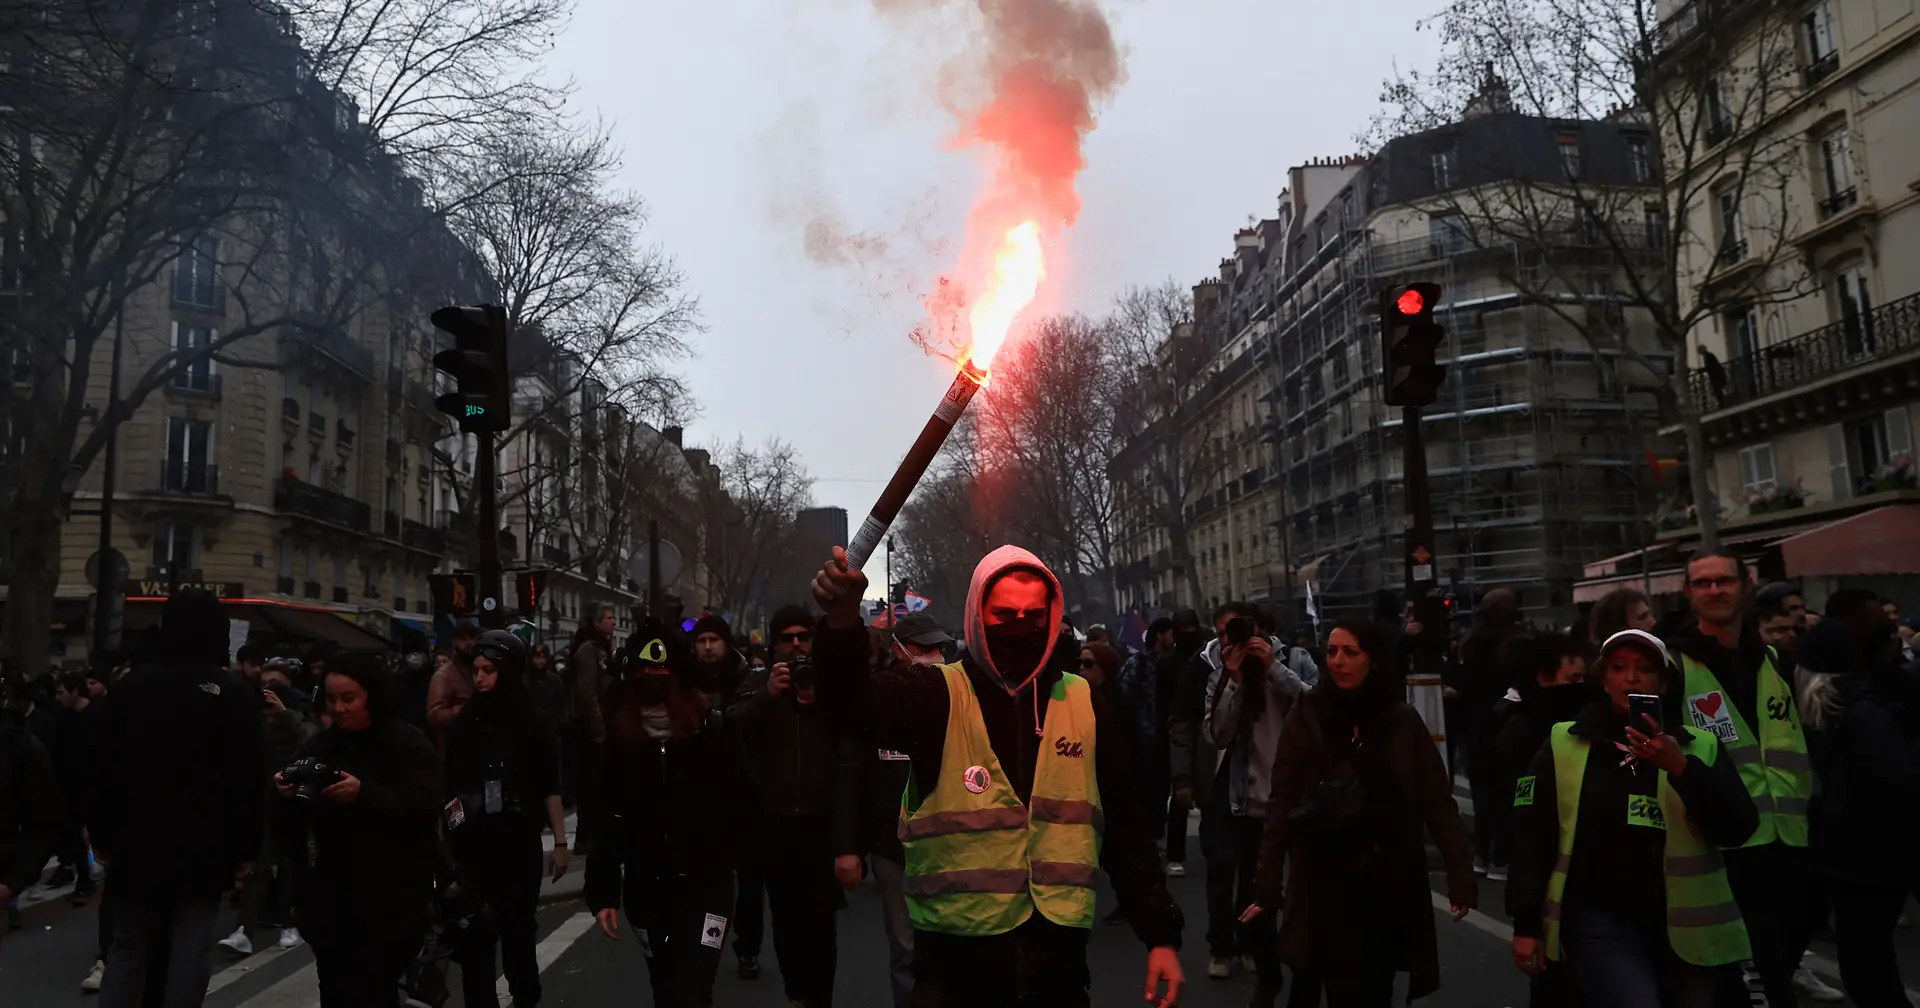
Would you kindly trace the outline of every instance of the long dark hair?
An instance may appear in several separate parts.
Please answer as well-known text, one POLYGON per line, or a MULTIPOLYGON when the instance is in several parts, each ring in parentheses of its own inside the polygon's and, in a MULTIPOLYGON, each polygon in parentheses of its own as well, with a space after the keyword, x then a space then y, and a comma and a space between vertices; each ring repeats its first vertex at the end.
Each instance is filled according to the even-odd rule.
POLYGON ((1595 603, 1589 615, 1588 639, 1596 647, 1613 634, 1628 627, 1628 616, 1637 604, 1650 604, 1648 596, 1635 588, 1623 587, 1609 592, 1595 603))
POLYGON ((1368 719, 1405 697, 1405 682, 1396 650, 1387 634, 1373 620, 1353 618, 1336 622, 1329 632, 1329 669, 1323 672, 1314 692, 1326 701, 1339 720, 1356 722, 1368 719), (1331 672, 1331 632, 1343 630, 1352 635, 1359 649, 1368 656, 1370 667, 1369 675, 1357 689, 1350 691, 1340 689, 1331 672))
MULTIPOLYGON (((398 716, 396 699, 391 684, 391 676, 381 655, 366 651, 349 651, 330 655, 325 670, 327 676, 338 675, 351 680, 366 694, 370 728, 376 727, 398 716)), ((320 685, 324 695, 325 687, 324 680, 320 685)))

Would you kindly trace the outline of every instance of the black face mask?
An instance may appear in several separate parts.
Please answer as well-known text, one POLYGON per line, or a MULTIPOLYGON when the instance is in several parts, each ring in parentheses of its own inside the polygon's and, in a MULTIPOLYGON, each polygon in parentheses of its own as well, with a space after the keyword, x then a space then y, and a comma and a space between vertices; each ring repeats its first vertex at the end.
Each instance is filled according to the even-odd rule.
POLYGON ((636 676, 633 683, 636 695, 642 704, 652 706, 664 702, 670 690, 670 676, 662 674, 643 673, 636 676))
POLYGON ((1045 629, 1022 624, 1000 624, 985 627, 986 644, 989 657, 1004 679, 1013 684, 1021 683, 1038 668, 1051 638, 1045 629))

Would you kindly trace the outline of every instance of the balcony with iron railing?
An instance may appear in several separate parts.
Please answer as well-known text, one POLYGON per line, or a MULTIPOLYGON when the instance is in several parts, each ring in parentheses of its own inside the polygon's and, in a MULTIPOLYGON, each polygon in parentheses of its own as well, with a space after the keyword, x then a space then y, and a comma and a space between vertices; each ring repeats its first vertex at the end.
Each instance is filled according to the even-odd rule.
POLYGON ((167 493, 210 496, 219 494, 218 466, 205 463, 192 463, 170 459, 165 461, 163 468, 162 489, 167 493))
MULTIPOLYGON (((1765 399, 1798 400, 1835 379, 1867 374, 1900 361, 1920 367, 1920 294, 1915 294, 1824 326, 1801 335, 1722 362, 1711 361, 1689 374, 1691 399, 1697 411, 1709 419, 1738 412, 1765 399)), ((1806 422, 1810 414, 1797 406, 1784 412, 1781 423, 1806 422)))
POLYGON ((541 557, 544 562, 555 566, 564 567, 571 563, 571 555, 567 549, 550 544, 543 544, 541 548, 541 557))
POLYGON ((221 376, 203 369, 191 368, 174 375, 168 383, 168 389, 173 392, 190 394, 210 398, 219 398, 222 391, 221 376))
POLYGON ((1806 86, 1811 87, 1828 77, 1839 68, 1839 58, 1837 49, 1811 59, 1805 68, 1806 86))
POLYGON ((1601 221, 1585 224, 1569 221, 1533 229, 1522 223, 1511 225, 1511 230, 1475 236, 1431 236, 1377 243, 1371 246, 1371 265, 1375 273, 1386 273, 1445 259, 1492 251, 1506 252, 1521 246, 1537 249, 1543 247, 1565 250, 1626 248, 1655 250, 1661 248, 1660 233, 1636 221, 1601 221))
POLYGON ((436 554, 443 555, 448 552, 449 536, 447 532, 419 522, 407 520, 402 522, 400 539, 404 545, 436 554))
POLYGON ((298 480, 290 474, 286 474, 276 489, 274 505, 277 510, 295 514, 364 532, 369 532, 371 509, 368 504, 332 490, 298 480))
POLYGON ((1843 189, 1832 192, 1819 201, 1818 208, 1821 219, 1829 218, 1854 205, 1857 201, 1857 191, 1855 187, 1849 186, 1843 189))
POLYGON ((388 511, 383 513, 382 533, 387 539, 400 540, 402 520, 398 512, 388 511))

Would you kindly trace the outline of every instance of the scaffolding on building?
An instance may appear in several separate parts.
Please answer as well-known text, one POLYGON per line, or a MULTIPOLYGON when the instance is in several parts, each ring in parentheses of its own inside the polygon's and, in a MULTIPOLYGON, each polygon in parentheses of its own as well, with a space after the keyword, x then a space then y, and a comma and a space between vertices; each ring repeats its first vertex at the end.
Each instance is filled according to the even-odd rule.
POLYGON ((1310 580, 1321 620, 1370 613, 1380 592, 1401 596, 1404 584, 1400 412, 1385 405, 1379 376, 1378 297, 1384 287, 1420 280, 1438 282, 1446 292, 1435 316, 1445 327, 1447 377, 1437 402, 1423 416, 1441 585, 1467 605, 1495 586, 1513 588, 1520 595, 1523 618, 1539 626, 1566 625, 1574 616, 1572 589, 1583 560, 1623 552, 1638 544, 1649 495, 1638 464, 1656 422, 1651 401, 1612 386, 1580 331, 1499 280, 1503 271, 1538 269, 1541 256, 1589 256, 1604 271, 1607 253, 1572 233, 1556 248, 1475 248, 1436 237, 1383 243, 1366 227, 1341 230, 1273 293, 1276 316, 1266 355, 1275 372, 1272 435, 1277 441, 1280 549, 1297 607, 1310 580))

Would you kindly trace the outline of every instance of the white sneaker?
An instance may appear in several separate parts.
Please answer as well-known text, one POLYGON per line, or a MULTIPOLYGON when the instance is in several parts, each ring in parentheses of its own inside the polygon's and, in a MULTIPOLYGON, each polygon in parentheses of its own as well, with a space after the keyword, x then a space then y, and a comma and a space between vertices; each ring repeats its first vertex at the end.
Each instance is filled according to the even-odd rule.
POLYGON ((254 951, 249 938, 243 926, 229 936, 220 940, 217 944, 238 955, 251 955, 254 951))
POLYGON ((277 945, 281 950, 289 950, 301 945, 302 939, 297 928, 288 927, 282 929, 277 945))
POLYGON ((1476 856, 1473 860, 1473 870, 1476 875, 1485 876, 1488 874, 1488 866, 1485 859, 1476 856))
POLYGON ((1846 1000, 1846 995, 1841 991, 1827 984, 1805 966, 1796 968, 1792 976, 1792 986, 1801 995, 1812 1001, 1826 1003, 1836 1003, 1846 1000))
POLYGON ((1223 957, 1210 957, 1207 969, 1208 978, 1219 980, 1229 979, 1231 972, 1231 960, 1223 957))
POLYGON ((1239 966, 1242 971, 1248 973, 1253 973, 1257 972, 1258 966, 1253 956, 1249 954, 1242 954, 1239 958, 1239 966))
POLYGON ((1489 865, 1485 872, 1485 877, 1490 881, 1504 882, 1508 880, 1508 867, 1504 865, 1489 865))
POLYGON ((103 984, 104 974, 104 961, 96 960, 86 978, 82 981, 80 988, 83 993, 96 993, 100 991, 103 984))
POLYGON ((1169 877, 1180 878, 1186 876, 1187 872, 1182 862, 1169 862, 1166 866, 1166 875, 1169 877))

